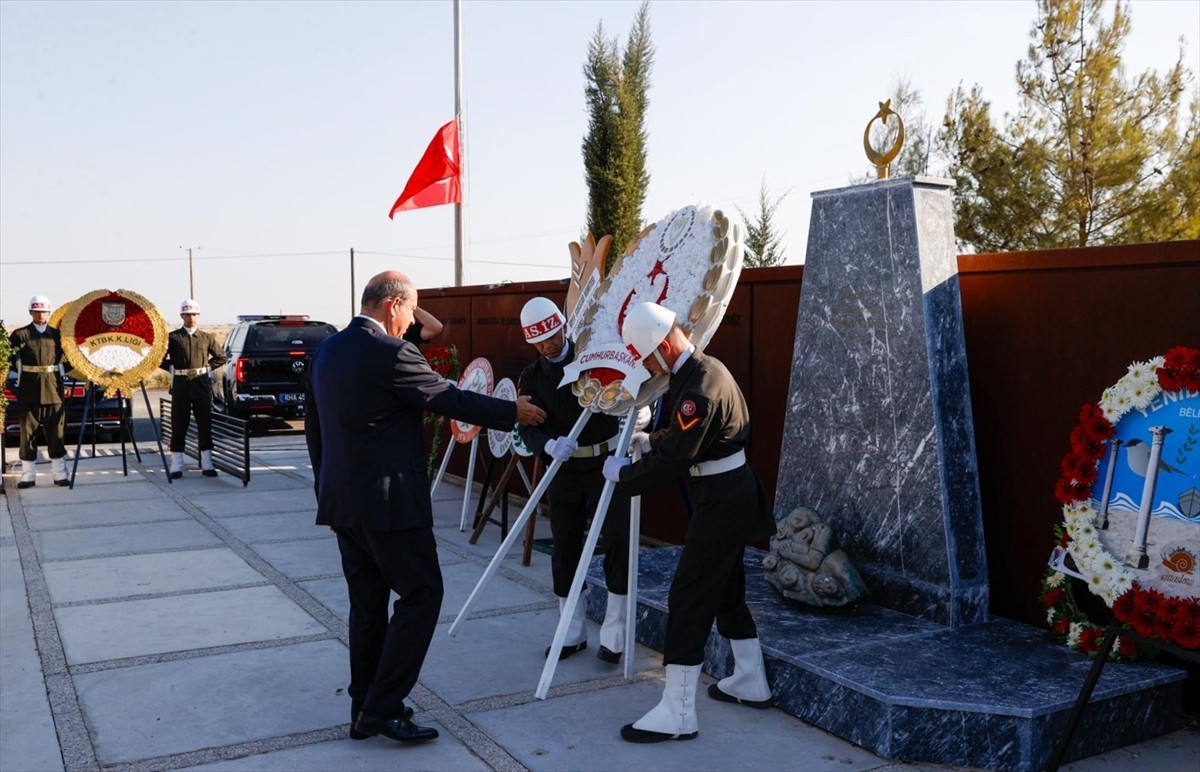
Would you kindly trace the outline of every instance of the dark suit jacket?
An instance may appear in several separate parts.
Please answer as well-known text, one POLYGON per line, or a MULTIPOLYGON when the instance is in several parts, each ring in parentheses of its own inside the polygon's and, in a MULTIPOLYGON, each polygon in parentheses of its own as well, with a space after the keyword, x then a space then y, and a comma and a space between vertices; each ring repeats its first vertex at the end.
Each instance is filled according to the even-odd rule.
POLYGON ((415 345, 387 334, 372 321, 356 316, 345 329, 322 342, 311 363, 306 414, 306 440, 314 471, 318 503, 317 524, 350 527, 360 523, 370 530, 394 530, 433 527, 422 423, 424 410, 486 427, 511 430, 516 420, 516 404, 460 390, 433 371, 415 345))

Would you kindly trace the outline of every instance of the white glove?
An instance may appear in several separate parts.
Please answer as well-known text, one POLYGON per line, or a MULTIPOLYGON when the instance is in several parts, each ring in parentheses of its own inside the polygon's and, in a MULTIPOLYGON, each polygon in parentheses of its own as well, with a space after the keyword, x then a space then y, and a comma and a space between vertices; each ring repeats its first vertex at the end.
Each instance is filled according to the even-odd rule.
POLYGON ((578 448, 577 442, 568 436, 561 436, 547 441, 543 450, 555 460, 562 462, 566 462, 578 448))
POLYGON ((614 482, 620 482, 620 473, 621 469, 630 464, 631 460, 627 457, 619 457, 615 455, 605 459, 603 470, 603 476, 608 480, 614 482))
POLYGON ((635 431, 640 432, 649 426, 652 416, 651 408, 647 405, 640 408, 635 416, 635 431))
POLYGON ((647 453, 651 452, 650 435, 643 431, 635 431, 632 436, 631 443, 631 448, 640 448, 642 453, 647 453))

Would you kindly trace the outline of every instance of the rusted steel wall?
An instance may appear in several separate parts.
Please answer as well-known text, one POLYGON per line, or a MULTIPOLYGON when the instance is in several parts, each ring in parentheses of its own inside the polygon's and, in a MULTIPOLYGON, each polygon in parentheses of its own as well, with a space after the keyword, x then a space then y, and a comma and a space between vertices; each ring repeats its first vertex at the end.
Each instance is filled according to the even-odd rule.
MULTIPOLYGON (((1098 400, 1103 389, 1117 381, 1131 361, 1148 359, 1175 345, 1200 346, 1200 240, 1181 242, 958 257, 993 612, 1038 625, 1045 615, 1038 602, 1038 584, 1060 513, 1052 491, 1081 404, 1098 400)), ((706 350, 727 364, 749 401, 754 426, 748 455, 768 490, 774 494, 803 267, 744 270, 723 323, 706 350)), ((447 324, 436 344, 457 344, 463 366, 475 356, 487 356, 499 377, 515 378, 536 353, 521 337, 518 314, 526 299, 541 294, 562 305, 567 285, 562 281, 421 290, 419 303, 447 324)), ((680 491, 666 488, 643 500, 643 533, 666 541, 681 542, 686 525, 680 491)), ((465 475, 466 454, 459 451, 450 465, 452 474, 465 475)), ((519 480, 511 490, 524 493, 519 480)))

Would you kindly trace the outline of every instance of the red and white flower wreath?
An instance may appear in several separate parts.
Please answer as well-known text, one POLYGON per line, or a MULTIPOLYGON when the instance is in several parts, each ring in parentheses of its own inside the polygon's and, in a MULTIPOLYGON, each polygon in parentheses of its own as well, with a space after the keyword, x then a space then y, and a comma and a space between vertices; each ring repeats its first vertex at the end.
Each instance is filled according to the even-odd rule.
MULTIPOLYGON (((1099 403, 1083 405, 1078 424, 1070 434, 1071 450, 1061 461, 1062 476, 1055 488, 1055 496, 1063 505, 1064 523, 1054 528, 1058 542, 1042 584, 1042 596, 1052 637, 1088 655, 1096 655, 1105 629, 1093 622, 1077 604, 1061 562, 1067 548, 1077 570, 1094 594, 1099 595, 1126 629, 1192 650, 1200 648, 1200 598, 1168 597, 1157 589, 1140 587, 1132 572, 1102 546, 1095 521, 1098 513, 1092 503, 1092 486, 1096 481, 1098 465, 1117 423, 1129 410, 1146 408, 1161 392, 1200 391, 1200 349, 1178 346, 1146 362, 1134 362, 1117 384, 1105 390, 1099 403)), ((1144 653, 1132 638, 1118 636, 1111 660, 1135 659, 1144 653)))

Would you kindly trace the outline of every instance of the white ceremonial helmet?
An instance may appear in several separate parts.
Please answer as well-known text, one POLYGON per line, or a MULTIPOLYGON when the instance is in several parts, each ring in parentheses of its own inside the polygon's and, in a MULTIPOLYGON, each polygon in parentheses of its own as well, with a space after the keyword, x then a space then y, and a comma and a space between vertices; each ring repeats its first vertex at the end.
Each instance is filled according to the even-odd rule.
POLYGON ((637 361, 641 361, 653 353, 664 369, 669 369, 657 352, 658 347, 669 333, 676 319, 676 312, 655 303, 643 302, 633 307, 626 316, 622 332, 622 338, 627 348, 637 361))
POLYGON ((48 297, 43 295, 35 295, 30 299, 29 306, 29 311, 41 311, 50 312, 52 309, 51 303, 48 297))
POLYGON ((541 297, 535 297, 528 301, 521 310, 520 318, 524 337, 527 343, 533 344, 548 339, 560 330, 565 325, 565 318, 557 306, 547 298, 541 297))
POLYGON ((200 305, 193 299, 186 299, 181 303, 180 314, 200 314, 200 305))

